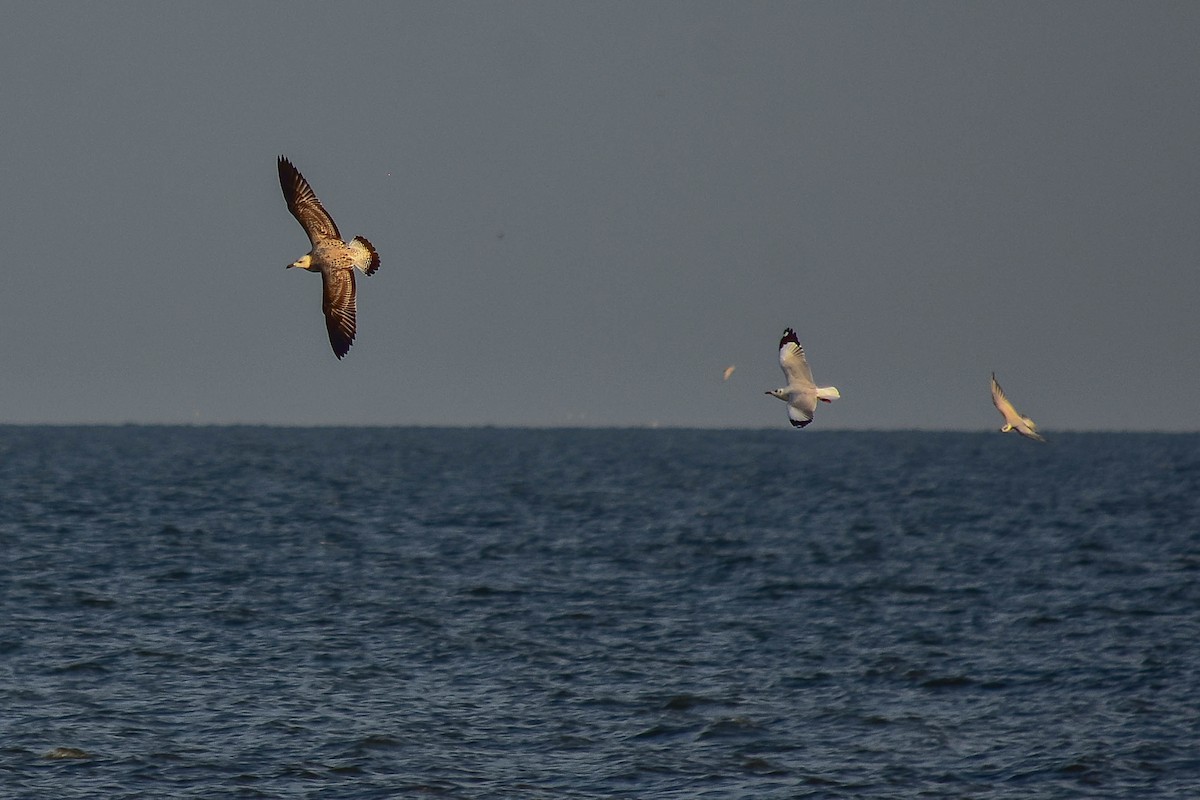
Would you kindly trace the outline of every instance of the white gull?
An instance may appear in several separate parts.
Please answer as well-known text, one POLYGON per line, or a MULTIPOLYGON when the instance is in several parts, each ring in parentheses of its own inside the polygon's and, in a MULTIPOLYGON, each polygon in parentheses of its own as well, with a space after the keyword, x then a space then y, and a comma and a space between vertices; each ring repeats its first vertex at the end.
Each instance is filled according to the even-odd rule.
POLYGON ((765 392, 788 403, 788 415, 793 427, 802 428, 812 421, 817 401, 829 402, 840 397, 840 393, 836 387, 816 387, 803 348, 800 344, 793 329, 786 328, 779 344, 779 360, 788 384, 784 387, 765 392))

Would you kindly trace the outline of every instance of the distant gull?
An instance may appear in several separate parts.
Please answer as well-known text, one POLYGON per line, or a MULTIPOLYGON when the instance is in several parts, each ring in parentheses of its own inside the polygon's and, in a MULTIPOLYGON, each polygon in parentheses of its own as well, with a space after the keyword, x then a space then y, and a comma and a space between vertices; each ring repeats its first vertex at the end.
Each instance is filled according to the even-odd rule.
POLYGON ((288 266, 321 273, 323 289, 322 309, 326 319, 328 335, 333 351, 339 360, 346 355, 356 336, 356 288, 353 270, 357 268, 367 275, 373 275, 379 267, 379 257, 375 249, 366 238, 357 235, 349 244, 343 241, 336 224, 323 207, 307 181, 285 156, 279 156, 278 163, 280 184, 289 210, 308 234, 311 245, 310 252, 288 266))
POLYGON ((991 375, 991 390, 993 402, 1004 418, 1006 424, 1000 429, 1002 433, 1015 430, 1022 435, 1038 441, 1045 442, 1045 438, 1037 432, 1037 427, 1033 420, 1018 413, 1012 404, 1007 398, 997 381, 994 373, 991 375))
POLYGON ((840 393, 836 387, 816 387, 804 351, 793 329, 786 328, 780 341, 779 358, 781 367, 788 381, 787 386, 765 392, 787 402, 789 419, 794 427, 801 428, 807 425, 812 421, 817 401, 828 402, 840 398, 840 393))
POLYGON ((723 373, 723 380, 727 382, 736 369, 736 365, 731 365, 726 367, 723 373))

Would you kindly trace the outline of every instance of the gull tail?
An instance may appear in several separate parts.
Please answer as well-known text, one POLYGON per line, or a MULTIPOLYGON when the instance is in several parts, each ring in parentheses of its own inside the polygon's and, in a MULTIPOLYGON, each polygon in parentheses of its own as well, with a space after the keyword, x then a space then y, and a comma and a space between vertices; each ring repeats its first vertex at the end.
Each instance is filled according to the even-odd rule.
POLYGON ((354 253, 354 266, 361 270, 367 275, 372 275, 378 270, 380 263, 379 255, 371 243, 365 237, 357 236, 350 242, 349 247, 354 253))
POLYGON ((839 390, 835 387, 818 387, 816 391, 817 399, 823 402, 830 403, 835 399, 839 399, 841 396, 839 390))

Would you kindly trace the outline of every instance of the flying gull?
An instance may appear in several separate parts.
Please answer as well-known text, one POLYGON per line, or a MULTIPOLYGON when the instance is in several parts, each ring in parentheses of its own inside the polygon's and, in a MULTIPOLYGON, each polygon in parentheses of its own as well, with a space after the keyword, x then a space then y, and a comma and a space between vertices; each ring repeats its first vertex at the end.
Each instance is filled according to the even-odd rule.
POLYGON ((338 360, 346 355, 356 336, 356 291, 354 267, 371 276, 379 267, 379 257, 375 249, 366 238, 357 235, 349 244, 343 241, 336 224, 323 207, 307 181, 285 156, 279 156, 278 163, 280 184, 289 210, 308 234, 311 245, 311 251, 288 266, 321 273, 323 292, 322 310, 325 316, 330 343, 338 360))
POLYGON ((991 375, 991 390, 993 402, 1004 418, 1006 424, 1000 429, 1002 433, 1015 430, 1022 435, 1038 441, 1045 442, 1045 438, 1037 432, 1037 427, 1033 420, 1018 413, 1006 396, 997 381, 994 373, 991 375))
POLYGON ((779 361, 788 383, 785 387, 765 392, 787 402, 789 419, 794 427, 801 428, 807 425, 812 421, 817 401, 828 402, 841 397, 836 387, 818 387, 814 384, 810 368, 807 362, 804 351, 793 329, 786 328, 780 341, 779 361))

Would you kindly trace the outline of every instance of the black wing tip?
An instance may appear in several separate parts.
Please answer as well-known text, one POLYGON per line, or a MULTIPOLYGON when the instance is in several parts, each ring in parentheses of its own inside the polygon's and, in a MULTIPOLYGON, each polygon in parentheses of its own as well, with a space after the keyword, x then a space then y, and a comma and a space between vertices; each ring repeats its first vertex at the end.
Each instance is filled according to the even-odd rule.
POLYGON ((789 343, 799 344, 798 338, 795 332, 791 327, 787 327, 784 332, 780 341, 780 347, 782 347, 789 343))
POLYGON ((294 202, 298 186, 304 179, 299 171, 286 156, 280 155, 277 164, 280 183, 290 208, 294 202))
POLYGON ((331 335, 330 342, 333 351, 338 360, 343 359, 347 354, 354 339, 347 339, 335 340, 331 335))
POLYGON ((356 331, 353 322, 344 327, 340 321, 330 316, 326 316, 326 325, 329 342, 336 357, 340 360, 347 354, 356 338, 356 331))

